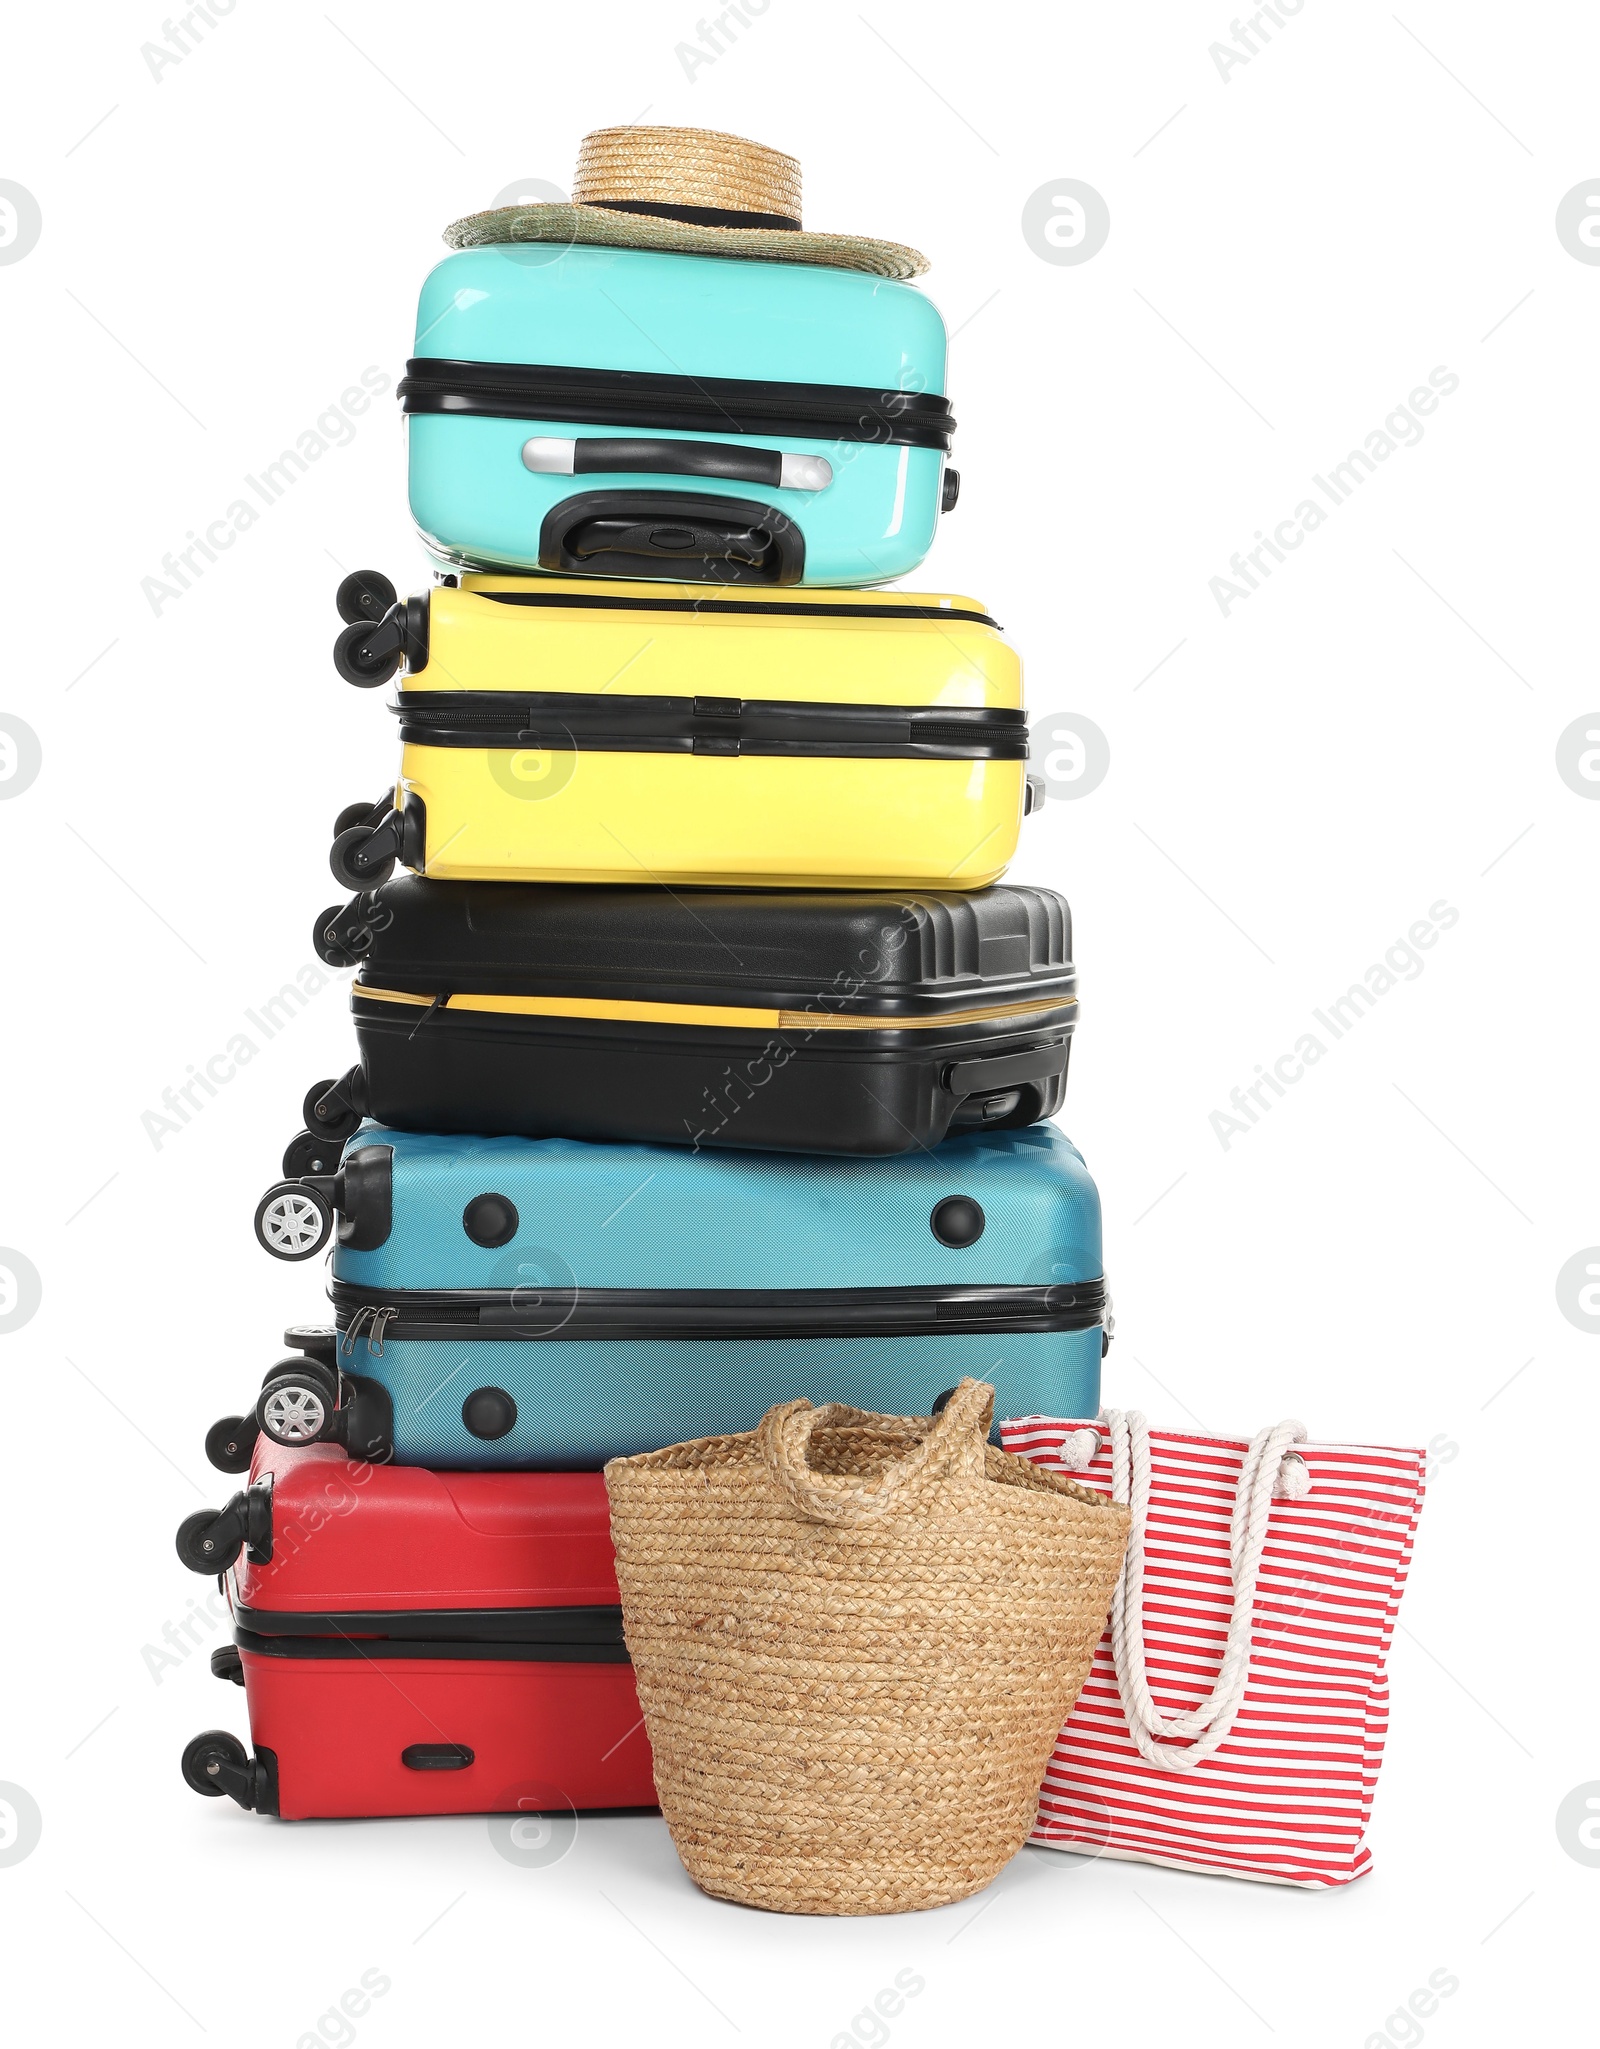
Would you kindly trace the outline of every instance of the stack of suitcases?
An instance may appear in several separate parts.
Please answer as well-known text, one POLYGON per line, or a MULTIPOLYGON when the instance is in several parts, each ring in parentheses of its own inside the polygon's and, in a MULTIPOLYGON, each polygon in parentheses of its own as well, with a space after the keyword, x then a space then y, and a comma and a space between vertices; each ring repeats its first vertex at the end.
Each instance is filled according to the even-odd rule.
POLYGON ((651 1764, 623 1639, 602 1469, 608 1458, 755 1425, 772 1404, 798 1397, 924 1415, 967 1373, 995 1384, 997 1415, 1094 1416, 1108 1319, 1095 1185, 1057 1126, 1077 1005, 1068 905, 1051 891, 1001 881, 1033 802, 1019 660, 980 603, 881 586, 916 569, 956 497, 942 323, 900 246, 800 230, 797 165, 757 145, 693 130, 620 130, 587 139, 572 207, 505 208, 460 224, 423 290, 407 379, 411 508, 437 569, 431 591, 404 598, 372 571, 344 580, 334 665, 361 688, 397 681, 399 782, 337 818, 331 866, 352 897, 316 921, 319 956, 350 968, 359 1058, 342 1078, 316 1084, 255 1228, 269 1254, 310 1261, 331 1242, 332 1327, 292 1329, 251 1410, 214 1425, 206 1449, 242 1489, 179 1529, 183 1562, 223 1578, 237 1630, 213 1669, 245 1687, 253 1743, 210 1730, 184 1752, 188 1783, 285 1818, 650 1806, 651 1764))

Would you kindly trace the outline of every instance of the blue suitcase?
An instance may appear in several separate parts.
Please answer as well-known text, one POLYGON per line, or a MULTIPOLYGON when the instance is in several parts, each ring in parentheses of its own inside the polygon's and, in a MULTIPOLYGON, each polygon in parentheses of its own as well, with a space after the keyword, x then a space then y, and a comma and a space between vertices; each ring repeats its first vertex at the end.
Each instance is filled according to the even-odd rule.
MULTIPOLYGON (((255 1422, 279 1443, 336 1438, 364 1457, 455 1468, 591 1469, 611 1457, 755 1425, 771 1404, 801 1396, 889 1413, 923 1414, 966 1373, 996 1384, 996 1415, 1096 1413, 1106 1317, 1098 1195, 1078 1152, 1054 1125, 954 1139, 934 1150, 868 1160, 510 1138, 453 1138, 366 1125, 350 1141, 338 1172, 277 1185, 258 1210, 257 1234, 280 1257, 311 1258, 335 1229, 332 1290, 338 1332, 297 1338, 310 1356, 273 1369, 259 1399, 255 1422)), ((237 1417, 229 1443, 248 1458, 237 1417)))
POLYGON ((946 336, 939 312, 915 287, 846 269, 578 245, 514 244, 459 250, 437 265, 421 289, 415 355, 399 388, 409 425, 410 509, 425 542, 442 565, 742 584, 864 586, 913 572, 930 549, 939 511, 954 505, 959 479, 945 464, 954 425, 944 395, 946 336))

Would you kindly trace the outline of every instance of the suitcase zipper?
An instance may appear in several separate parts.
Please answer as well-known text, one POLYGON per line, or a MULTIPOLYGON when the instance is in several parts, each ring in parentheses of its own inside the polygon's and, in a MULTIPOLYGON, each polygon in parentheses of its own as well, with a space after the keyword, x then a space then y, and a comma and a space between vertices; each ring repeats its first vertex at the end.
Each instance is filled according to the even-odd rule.
POLYGON ((771 616, 976 623, 1001 631, 994 617, 974 609, 907 603, 894 604, 865 601, 856 603, 680 598, 597 595, 568 592, 490 591, 473 586, 467 594, 497 603, 535 608, 593 609, 606 612, 637 611, 733 616, 748 614, 771 616))
POLYGON ((1025 761, 1029 757, 1026 713, 1018 707, 956 708, 728 698, 465 690, 404 692, 395 709, 406 744, 468 749, 631 752, 799 758, 838 757, 1025 761))
POLYGON ((956 422, 943 394, 834 385, 720 378, 577 367, 413 358, 397 389, 405 413, 657 428, 693 428, 732 435, 787 434, 803 438, 916 447, 948 453, 956 422))
POLYGON ((687 1026, 704 1026, 718 1029, 887 1031, 951 1029, 971 1024, 1013 1024, 1019 1028, 1076 1008, 1077 997, 1069 992, 1026 1001, 919 1015, 864 1011, 852 1012, 644 1001, 609 1001, 599 998, 459 992, 436 996, 369 985, 359 980, 351 985, 351 999, 421 1007, 425 1013, 409 1036, 442 1010, 687 1026))
POLYGON ((306 1612, 257 1608, 240 1603, 233 1607, 234 1624, 256 1636, 274 1637, 453 1642, 463 1647, 486 1643, 573 1646, 619 1646, 624 1642, 620 1607, 615 1605, 549 1606, 485 1608, 422 1608, 306 1612))
POLYGON ((632 1662, 624 1642, 589 1642, 525 1641, 514 1639, 434 1639, 387 1637, 310 1635, 299 1637, 255 1632, 240 1626, 235 1629, 238 1649, 253 1656, 300 1660, 396 1660, 487 1661, 513 1663, 623 1664, 632 1662))
POLYGON ((1102 1277, 1070 1283, 841 1289, 705 1290, 524 1287, 486 1290, 379 1290, 335 1279, 331 1293, 343 1344, 352 1350, 364 1318, 379 1310, 394 1342, 446 1339, 642 1340, 661 1337, 715 1340, 772 1337, 929 1336, 994 1332, 1068 1332, 1092 1329, 1103 1322, 1108 1294, 1102 1277))

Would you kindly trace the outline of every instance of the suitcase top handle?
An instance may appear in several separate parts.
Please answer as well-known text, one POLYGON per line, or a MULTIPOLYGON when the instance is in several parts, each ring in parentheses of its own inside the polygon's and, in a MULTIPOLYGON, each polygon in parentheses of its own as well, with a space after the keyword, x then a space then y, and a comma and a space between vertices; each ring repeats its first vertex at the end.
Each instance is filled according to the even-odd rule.
POLYGON ((405 412, 658 429, 686 428, 739 436, 777 434, 848 443, 897 445, 949 452, 956 422, 947 399, 939 393, 560 366, 413 357, 397 390, 405 412))

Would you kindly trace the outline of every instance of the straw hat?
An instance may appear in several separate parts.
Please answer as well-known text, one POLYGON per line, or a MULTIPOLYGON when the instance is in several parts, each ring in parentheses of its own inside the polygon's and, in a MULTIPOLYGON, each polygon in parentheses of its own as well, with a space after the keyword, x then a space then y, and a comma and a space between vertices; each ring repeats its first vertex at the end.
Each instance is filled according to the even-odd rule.
POLYGON ((581 144, 571 204, 511 205, 468 216, 445 229, 444 240, 453 249, 511 242, 571 242, 840 267, 904 280, 928 269, 927 258, 905 245, 862 236, 806 231, 801 224, 801 168, 796 160, 755 142, 720 132, 686 127, 629 127, 594 130, 581 144))

